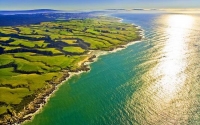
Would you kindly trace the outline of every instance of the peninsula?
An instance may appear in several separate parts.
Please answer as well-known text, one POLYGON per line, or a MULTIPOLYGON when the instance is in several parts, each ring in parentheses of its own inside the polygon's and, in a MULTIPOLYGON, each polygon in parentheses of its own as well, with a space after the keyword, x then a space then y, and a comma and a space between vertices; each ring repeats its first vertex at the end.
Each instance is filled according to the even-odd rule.
POLYGON ((36 112, 40 106, 40 104, 45 104, 45 98, 51 94, 56 88, 56 86, 69 77, 69 72, 87 71, 90 69, 83 63, 87 61, 92 61, 96 56, 91 53, 92 50, 96 50, 109 51, 117 48, 122 47, 130 42, 136 41, 141 39, 139 30, 135 25, 120 22, 118 18, 104 17, 97 17, 93 18, 64 20, 59 20, 47 22, 43 22, 36 24, 9 26, 4 26, 0 27, 0 124, 15 123, 20 123, 31 118, 30 114, 36 112))

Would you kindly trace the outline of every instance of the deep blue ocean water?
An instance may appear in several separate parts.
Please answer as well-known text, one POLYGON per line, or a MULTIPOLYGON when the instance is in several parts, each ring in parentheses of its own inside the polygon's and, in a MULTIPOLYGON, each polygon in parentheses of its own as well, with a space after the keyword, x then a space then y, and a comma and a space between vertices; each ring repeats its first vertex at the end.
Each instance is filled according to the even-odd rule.
POLYGON ((200 22, 200 16, 193 14, 185 14, 141 13, 122 13, 113 15, 122 18, 124 22, 133 23, 141 27, 144 31, 145 38, 142 41, 127 47, 126 49, 113 53, 99 57, 98 61, 91 64, 91 71, 71 78, 59 88, 42 110, 31 122, 26 123, 26 125, 176 125, 180 124, 189 125, 200 125, 200 22))

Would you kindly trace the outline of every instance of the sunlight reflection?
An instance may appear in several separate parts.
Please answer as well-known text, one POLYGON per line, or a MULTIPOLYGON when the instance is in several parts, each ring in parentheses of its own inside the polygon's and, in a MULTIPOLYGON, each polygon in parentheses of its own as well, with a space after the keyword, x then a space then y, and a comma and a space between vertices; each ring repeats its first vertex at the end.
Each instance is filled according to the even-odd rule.
POLYGON ((178 91, 184 83, 184 82, 186 78, 184 71, 186 67, 187 63, 184 55, 186 54, 187 46, 186 42, 190 39, 186 37, 190 31, 189 29, 192 27, 193 22, 193 18, 192 16, 182 15, 171 15, 173 16, 169 16, 166 20, 168 27, 166 30, 166 34, 168 37, 167 41, 165 43, 163 51, 163 57, 158 64, 154 71, 154 77, 156 77, 161 76, 161 80, 157 81, 157 86, 160 90, 159 95, 160 93, 161 98, 165 98, 165 101, 170 101, 178 91))
POLYGON ((145 66, 149 66, 149 70, 142 75, 142 81, 138 82, 145 83, 133 94, 132 98, 127 101, 127 108, 131 107, 133 111, 133 117, 142 124, 160 124, 164 123, 169 124, 176 124, 179 119, 187 121, 189 116, 185 115, 183 118, 183 113, 188 111, 190 105, 186 104, 182 104, 183 102, 180 97, 188 95, 185 93, 183 94, 188 78, 187 70, 188 66, 188 54, 190 45, 191 37, 193 33, 194 25, 196 21, 195 17, 187 15, 180 15, 170 14, 168 15, 160 16, 155 22, 155 28, 150 32, 148 37, 152 42, 152 47, 149 51, 149 60, 142 64, 141 69, 145 66))

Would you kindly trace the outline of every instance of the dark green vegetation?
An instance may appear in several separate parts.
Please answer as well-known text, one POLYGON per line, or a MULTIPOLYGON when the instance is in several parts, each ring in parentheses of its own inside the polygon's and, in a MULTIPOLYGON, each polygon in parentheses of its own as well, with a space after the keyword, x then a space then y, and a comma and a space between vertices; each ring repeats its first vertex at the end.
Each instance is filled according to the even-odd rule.
POLYGON ((112 50, 128 43, 128 42, 141 39, 138 30, 135 26, 129 24, 121 23, 116 19, 112 18, 99 17, 99 18, 79 20, 44 22, 39 24, 10 27, 0 27, 0 113, 1 117, 8 113, 7 109, 13 112, 19 112, 29 103, 33 100, 35 96, 52 86, 52 84, 58 84, 64 76, 65 72, 83 70, 83 66, 78 63, 86 59, 91 55, 86 53, 90 50, 112 50))

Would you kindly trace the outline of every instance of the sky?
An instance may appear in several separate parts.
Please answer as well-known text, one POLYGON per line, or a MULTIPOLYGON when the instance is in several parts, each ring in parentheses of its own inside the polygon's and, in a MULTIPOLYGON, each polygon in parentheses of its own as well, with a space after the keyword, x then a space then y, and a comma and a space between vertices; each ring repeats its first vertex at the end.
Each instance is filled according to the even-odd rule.
POLYGON ((146 9, 153 8, 158 8, 156 9, 165 8, 182 8, 180 9, 187 8, 200 8, 200 0, 0 0, 0 10, 21 10, 40 9, 47 9, 66 10, 92 10, 111 9, 119 9, 117 8, 124 9, 143 8, 148 8, 146 9))

